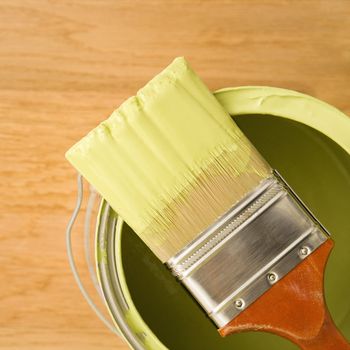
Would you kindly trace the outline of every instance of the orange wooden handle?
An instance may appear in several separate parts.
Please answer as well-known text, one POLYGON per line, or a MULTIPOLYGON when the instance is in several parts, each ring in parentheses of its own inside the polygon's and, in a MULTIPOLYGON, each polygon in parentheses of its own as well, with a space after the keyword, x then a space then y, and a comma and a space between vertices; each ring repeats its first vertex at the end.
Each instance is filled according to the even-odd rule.
POLYGON ((321 328, 316 336, 312 339, 304 340, 298 339, 294 339, 294 342, 299 345, 301 349, 306 350, 326 350, 330 349, 339 350, 350 350, 350 345, 342 335, 337 328, 334 323, 328 311, 326 311, 324 321, 321 328))
POLYGON ((229 323, 218 331, 224 336, 234 333, 253 330, 270 332, 285 337, 297 344, 302 350, 350 350, 350 345, 340 333, 334 324, 325 304, 323 288, 325 266, 334 244, 330 238, 327 241, 276 284, 268 291, 229 323))

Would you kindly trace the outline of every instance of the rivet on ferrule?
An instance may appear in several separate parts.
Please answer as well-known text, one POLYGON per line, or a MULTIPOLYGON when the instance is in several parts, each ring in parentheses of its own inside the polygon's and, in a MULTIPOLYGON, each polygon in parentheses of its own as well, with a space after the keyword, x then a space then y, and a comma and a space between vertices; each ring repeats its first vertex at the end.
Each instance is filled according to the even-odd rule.
POLYGON ((245 304, 243 299, 236 299, 234 302, 235 307, 239 310, 242 310, 244 308, 245 304))
POLYGON ((307 246, 302 246, 299 251, 299 254, 300 258, 304 259, 305 258, 311 253, 311 251, 309 247, 307 246))
POLYGON ((267 279, 270 284, 273 284, 277 282, 278 280, 278 276, 275 272, 271 272, 267 274, 267 279))

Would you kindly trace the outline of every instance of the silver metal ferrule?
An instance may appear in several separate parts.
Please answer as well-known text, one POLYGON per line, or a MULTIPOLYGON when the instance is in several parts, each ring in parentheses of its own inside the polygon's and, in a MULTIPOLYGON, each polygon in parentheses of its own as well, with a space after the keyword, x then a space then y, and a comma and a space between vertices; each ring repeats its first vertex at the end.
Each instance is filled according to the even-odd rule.
POLYGON ((265 180, 242 200, 238 203, 167 262, 167 266, 171 269, 173 274, 182 282, 219 328, 223 327, 276 283, 325 241, 329 234, 275 170, 273 176, 265 180))

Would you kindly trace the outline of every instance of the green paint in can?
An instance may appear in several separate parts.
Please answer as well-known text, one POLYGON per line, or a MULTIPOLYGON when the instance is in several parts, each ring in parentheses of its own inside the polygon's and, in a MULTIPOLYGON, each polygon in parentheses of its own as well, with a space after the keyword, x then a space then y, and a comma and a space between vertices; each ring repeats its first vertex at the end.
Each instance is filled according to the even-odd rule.
MULTIPOLYGON (((335 321, 345 336, 350 340, 350 221, 348 217, 350 210, 350 119, 332 107, 311 97, 287 90, 261 87, 245 87, 220 90, 215 95, 271 165, 278 170, 330 232, 336 243, 327 267, 325 285, 327 303, 335 321)), ((106 203, 102 201, 97 226, 97 253, 105 259, 97 259, 99 278, 111 316, 132 348, 139 349, 223 350, 228 349, 281 350, 298 349, 295 345, 286 340, 271 334, 256 332, 238 334, 225 338, 220 337, 214 325, 198 305, 130 228, 119 219, 106 203)))

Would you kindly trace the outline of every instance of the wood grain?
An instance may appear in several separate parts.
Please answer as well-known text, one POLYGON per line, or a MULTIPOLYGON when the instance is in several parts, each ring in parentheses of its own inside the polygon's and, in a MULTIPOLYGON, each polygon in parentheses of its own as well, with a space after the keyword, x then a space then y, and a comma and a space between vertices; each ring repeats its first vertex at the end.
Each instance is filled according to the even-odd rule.
MULTIPOLYGON (((165 1, 63 0, 59 1, 39 0, 0 0, 0 161, 1 167, 0 196, 0 349, 12 350, 16 349, 127 349, 123 342, 109 332, 93 314, 79 293, 68 267, 65 250, 64 231, 75 201, 75 172, 64 159, 64 152, 117 106, 178 55, 185 55, 211 89, 242 85, 271 85, 299 90, 325 100, 350 114, 349 84, 350 76, 350 2, 346 0, 320 1, 165 1)), ((75 241, 78 254, 83 254, 79 234, 75 241)), ((82 228, 80 221, 77 232, 82 228)))

